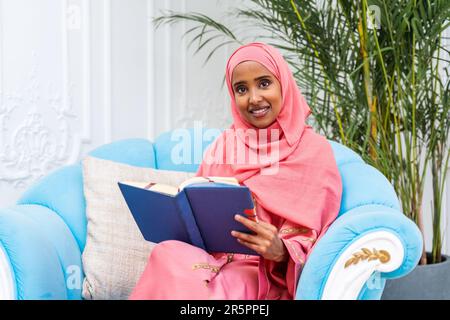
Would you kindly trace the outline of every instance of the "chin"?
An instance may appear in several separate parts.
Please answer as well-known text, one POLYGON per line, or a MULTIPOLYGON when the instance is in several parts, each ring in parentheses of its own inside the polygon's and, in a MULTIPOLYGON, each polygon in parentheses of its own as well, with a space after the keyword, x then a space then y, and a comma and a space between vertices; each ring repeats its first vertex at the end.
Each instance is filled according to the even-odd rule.
POLYGON ((266 121, 262 122, 256 122, 258 123, 252 122, 252 124, 255 128, 262 129, 269 127, 274 121, 266 121))
POLYGON ((245 115, 245 118, 244 116, 245 121, 253 127, 259 129, 263 129, 268 127, 273 124, 276 120, 276 118, 272 118, 263 119, 259 120, 259 121, 254 119, 251 115, 245 115))

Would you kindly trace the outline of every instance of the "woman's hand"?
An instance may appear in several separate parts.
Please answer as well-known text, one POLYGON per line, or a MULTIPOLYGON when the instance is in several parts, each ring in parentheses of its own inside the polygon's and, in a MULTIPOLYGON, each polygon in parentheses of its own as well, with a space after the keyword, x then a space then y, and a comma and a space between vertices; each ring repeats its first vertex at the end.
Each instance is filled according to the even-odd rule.
POLYGON ((271 224, 262 221, 256 222, 244 217, 240 215, 235 215, 235 220, 239 221, 248 228, 256 233, 255 235, 248 234, 236 231, 232 231, 231 234, 236 237, 238 242, 257 252, 266 259, 278 262, 287 260, 288 256, 287 250, 283 242, 278 235, 278 229, 271 224))

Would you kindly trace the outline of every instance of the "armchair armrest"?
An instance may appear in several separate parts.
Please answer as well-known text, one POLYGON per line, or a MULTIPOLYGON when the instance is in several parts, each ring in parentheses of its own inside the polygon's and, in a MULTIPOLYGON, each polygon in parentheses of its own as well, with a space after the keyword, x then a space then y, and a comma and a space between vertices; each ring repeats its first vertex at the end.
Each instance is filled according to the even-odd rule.
POLYGON ((11 264, 8 256, 4 247, 0 241, 0 300, 14 300, 17 295, 16 290, 15 279, 11 264))
POLYGON ((18 205, 13 207, 0 210, 0 281, 0 299, 80 299, 83 275, 81 265, 81 254, 77 243, 69 228, 55 212, 43 206, 37 205, 18 205))
POLYGON ((417 265, 422 251, 422 237, 416 225, 398 210, 381 205, 366 205, 351 210, 341 216, 333 223, 325 234, 318 242, 308 258, 301 275, 295 299, 367 299, 380 298, 383 290, 386 278, 397 278, 407 274, 417 265), (377 283, 370 285, 370 280, 374 275, 378 277, 377 283))

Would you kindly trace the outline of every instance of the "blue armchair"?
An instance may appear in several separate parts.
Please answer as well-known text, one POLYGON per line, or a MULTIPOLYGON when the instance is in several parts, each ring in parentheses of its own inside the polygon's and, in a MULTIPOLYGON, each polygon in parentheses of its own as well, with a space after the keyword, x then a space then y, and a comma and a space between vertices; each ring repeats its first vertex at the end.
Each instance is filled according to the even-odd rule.
MULTIPOLYGON (((386 279, 404 276, 416 266, 422 249, 422 239, 416 225, 402 214, 397 197, 390 183, 379 171, 364 163, 357 154, 340 144, 330 140, 342 178, 344 189, 339 215, 327 232, 315 246, 304 267, 297 289, 296 299, 380 299, 386 279)), ((86 242, 87 224, 81 167, 80 163, 61 168, 45 177, 24 193, 15 206, 0 209, 0 299, 81 299, 81 284, 79 279, 83 278, 81 255, 86 242)), ((173 163, 172 150, 178 144, 177 139, 198 139, 193 129, 186 129, 182 135, 173 136, 171 132, 163 133, 152 143, 143 139, 129 139, 105 145, 91 152, 91 156, 137 166, 173 170, 195 172, 199 164, 173 163)), ((206 147, 221 131, 216 129, 214 134, 200 136, 200 143, 192 143, 191 152, 201 156, 206 147)))

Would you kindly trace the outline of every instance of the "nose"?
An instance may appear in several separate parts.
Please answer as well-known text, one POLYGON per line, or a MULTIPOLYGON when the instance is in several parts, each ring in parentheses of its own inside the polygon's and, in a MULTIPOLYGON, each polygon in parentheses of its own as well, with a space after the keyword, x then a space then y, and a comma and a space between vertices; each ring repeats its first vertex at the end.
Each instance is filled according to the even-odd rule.
POLYGON ((257 105, 262 99, 262 98, 258 91, 258 90, 254 90, 256 89, 250 91, 249 100, 249 104, 257 105))

